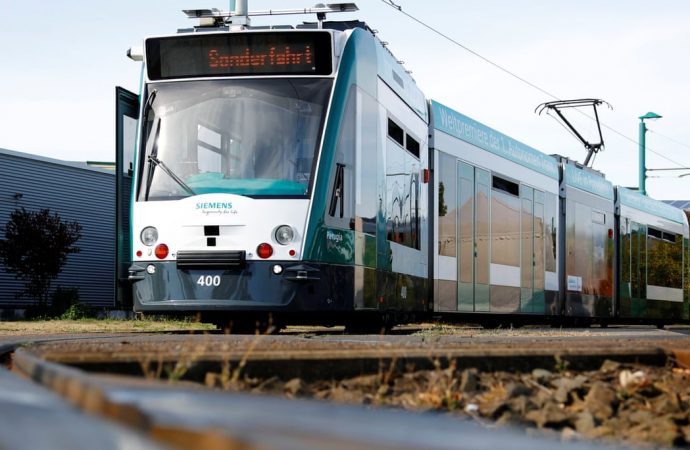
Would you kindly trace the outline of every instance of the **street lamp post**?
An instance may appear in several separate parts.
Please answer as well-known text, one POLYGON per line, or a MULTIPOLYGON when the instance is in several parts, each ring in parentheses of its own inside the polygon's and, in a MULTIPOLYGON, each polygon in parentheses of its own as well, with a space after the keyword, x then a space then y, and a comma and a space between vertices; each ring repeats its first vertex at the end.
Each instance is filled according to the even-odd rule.
POLYGON ((641 194, 646 195, 646 164, 645 160, 646 148, 646 139, 645 137, 647 129, 644 120, 655 120, 663 117, 653 112, 649 112, 644 115, 639 117, 640 121, 639 128, 639 186, 638 190, 641 194))

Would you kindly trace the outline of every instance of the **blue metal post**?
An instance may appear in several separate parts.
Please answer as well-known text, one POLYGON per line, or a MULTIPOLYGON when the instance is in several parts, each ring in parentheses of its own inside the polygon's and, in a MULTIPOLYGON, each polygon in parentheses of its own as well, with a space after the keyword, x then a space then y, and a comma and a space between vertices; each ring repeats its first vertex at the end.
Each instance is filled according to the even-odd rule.
POLYGON ((646 164, 645 160, 646 146, 645 138, 646 132, 646 126, 643 119, 641 117, 639 127, 639 186, 638 190, 641 194, 646 195, 646 164))

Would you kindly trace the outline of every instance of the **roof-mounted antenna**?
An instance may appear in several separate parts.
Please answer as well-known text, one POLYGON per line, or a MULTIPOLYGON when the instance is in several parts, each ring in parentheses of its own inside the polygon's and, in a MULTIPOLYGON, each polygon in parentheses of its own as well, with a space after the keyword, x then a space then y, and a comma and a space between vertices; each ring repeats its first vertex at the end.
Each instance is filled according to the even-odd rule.
POLYGON ((247 11, 247 0, 237 0, 234 11, 221 11, 217 9, 208 9, 182 10, 190 18, 196 18, 200 19, 200 26, 214 26, 218 27, 226 25, 230 25, 231 29, 235 29, 233 26, 244 28, 250 24, 250 18, 256 16, 283 15, 308 14, 316 14, 321 29, 327 13, 353 12, 359 10, 355 3, 316 4, 313 8, 274 10, 247 11))
POLYGON ((609 109, 613 109, 609 103, 600 99, 576 99, 574 100, 561 100, 543 103, 538 106, 535 110, 536 114, 541 114, 545 110, 553 110, 567 127, 573 135, 583 143, 588 153, 583 166, 588 167, 592 157, 604 148, 604 143, 597 108, 600 104, 605 104, 609 109), (599 142, 590 142, 583 137, 576 129, 574 125, 564 116, 562 110, 572 108, 586 107, 591 106, 594 113, 594 118, 596 121, 599 138, 599 142))
POLYGON ((235 31, 241 30, 250 25, 250 19, 248 13, 248 0, 232 0, 230 4, 234 4, 234 17, 228 21, 225 22, 230 26, 230 30, 235 31))

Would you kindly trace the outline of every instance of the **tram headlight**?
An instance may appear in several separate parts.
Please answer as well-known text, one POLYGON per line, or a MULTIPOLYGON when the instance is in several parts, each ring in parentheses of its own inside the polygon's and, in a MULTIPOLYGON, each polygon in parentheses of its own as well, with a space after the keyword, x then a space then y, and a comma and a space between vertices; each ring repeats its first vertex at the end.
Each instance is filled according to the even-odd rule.
POLYGON ((275 241, 282 245, 286 245, 292 242, 294 238, 295 234, 293 228, 288 225, 281 225, 276 229, 275 234, 275 241))
POLYGON ((157 242, 158 238, 158 230, 154 227, 145 227, 140 234, 140 238, 143 244, 147 246, 152 246, 157 242))

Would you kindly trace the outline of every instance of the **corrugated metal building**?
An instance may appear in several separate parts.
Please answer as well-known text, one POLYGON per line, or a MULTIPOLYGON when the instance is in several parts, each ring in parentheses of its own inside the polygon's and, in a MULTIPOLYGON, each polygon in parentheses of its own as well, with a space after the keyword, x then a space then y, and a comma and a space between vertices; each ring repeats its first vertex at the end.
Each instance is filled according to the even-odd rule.
MULTIPOLYGON (((69 255, 63 271, 52 285, 52 289, 62 286, 79 288, 80 301, 96 307, 113 307, 115 297, 115 194, 115 173, 104 168, 91 166, 85 163, 62 161, 8 150, 0 149, 0 228, 0 239, 4 237, 4 227, 12 211, 22 207, 32 212, 45 208, 58 213, 62 220, 77 220, 82 226, 82 237, 75 245, 81 249, 79 253, 69 255)), ((14 295, 22 289, 22 282, 15 280, 13 274, 7 273, 0 262, 0 309, 23 308, 32 302, 28 299, 17 300, 14 295)))
POLYGON ((677 208, 679 208, 688 211, 690 210, 690 200, 665 200, 663 201, 677 208))

